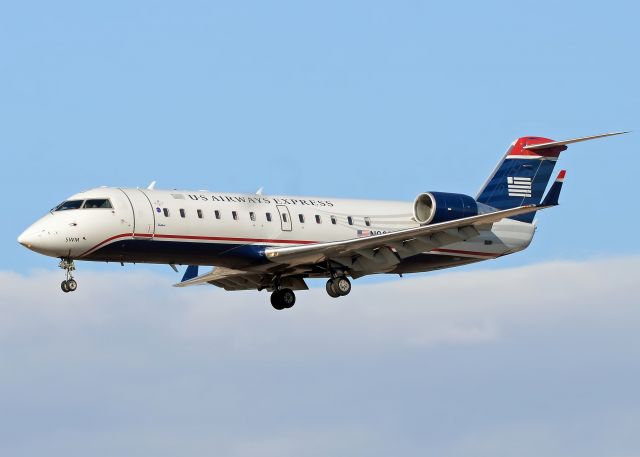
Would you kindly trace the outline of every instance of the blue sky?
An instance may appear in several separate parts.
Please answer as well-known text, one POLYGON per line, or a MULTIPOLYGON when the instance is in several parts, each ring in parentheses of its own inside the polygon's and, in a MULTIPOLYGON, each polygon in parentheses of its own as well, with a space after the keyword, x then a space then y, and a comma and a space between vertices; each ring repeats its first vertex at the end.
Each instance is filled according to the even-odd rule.
MULTIPOLYGON (((323 2, 316 4, 297 2, 102 2, 7 2, 0 9, 0 146, 4 159, 1 179, 6 192, 21 197, 8 199, 10 215, 0 229, 5 266, 23 271, 52 265, 51 260, 27 252, 14 241, 21 230, 55 204, 78 190, 101 185, 144 186, 156 179, 159 187, 246 191, 265 186, 265 192, 412 200, 420 191, 439 190, 475 193, 514 137, 533 134, 559 139, 637 127, 638 119, 638 65, 633 57, 638 39, 634 2, 608 2, 606 6, 581 2, 471 2, 466 5, 413 2, 323 2)), ((561 208, 546 212, 532 250, 501 262, 519 264, 550 258, 577 258, 626 252, 634 247, 625 236, 609 236, 611 218, 634 227, 639 216, 628 208, 636 177, 638 134, 573 146, 560 163, 570 170, 561 208)))
POLYGON ((639 248, 633 231, 640 221, 635 201, 640 137, 637 1, 335 2, 116 1, 4 2, 0 7, 0 173, 6 210, 0 232, 0 357, 0 407, 5 413, 0 450, 7 455, 301 455, 424 455, 425 450, 438 455, 637 455, 640 449, 634 427, 640 421, 636 290, 639 248), (276 193, 410 200, 428 189, 475 194, 511 141, 527 134, 563 139, 617 130, 637 130, 629 135, 571 146, 559 163, 569 171, 560 207, 543 212, 533 245, 523 253, 449 273, 363 285, 339 303, 329 301, 322 290, 309 291, 289 314, 273 314, 265 294, 225 294, 213 288, 171 289, 175 274, 166 266, 79 265, 80 290, 72 297, 59 293, 56 260, 33 254, 17 244, 16 237, 24 228, 70 194, 94 186, 145 186, 154 179, 162 187, 276 193))

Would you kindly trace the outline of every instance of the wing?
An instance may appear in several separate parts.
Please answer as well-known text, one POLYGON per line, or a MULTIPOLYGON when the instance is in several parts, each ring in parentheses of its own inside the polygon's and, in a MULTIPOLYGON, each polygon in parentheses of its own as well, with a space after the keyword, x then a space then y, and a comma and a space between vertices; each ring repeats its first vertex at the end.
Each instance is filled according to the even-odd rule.
MULTIPOLYGON (((211 272, 174 284, 174 287, 185 287, 194 285, 211 284, 222 288, 228 291, 273 289, 273 285, 274 275, 269 273, 251 272, 247 271, 235 270, 222 267, 216 267, 211 272)), ((303 279, 298 277, 287 277, 281 279, 279 284, 283 287, 289 288, 293 290, 307 290, 308 287, 303 279)))
POLYGON ((272 271, 247 271, 216 267, 211 272, 198 276, 195 267, 187 271, 182 282, 174 285, 176 287, 209 284, 223 288, 228 291, 274 289, 274 279, 278 277, 279 287, 287 287, 297 291, 309 289, 303 278, 309 267, 330 260, 349 267, 351 276, 356 277, 375 272, 383 272, 394 267, 403 259, 421 253, 433 250, 441 246, 466 240, 478 236, 479 230, 503 219, 547 208, 556 204, 548 205, 530 205, 434 224, 377 235, 340 241, 279 248, 266 248, 265 255, 276 269, 272 271))
POLYGON ((267 248, 264 255, 274 263, 291 267, 316 264, 330 260, 346 266, 353 270, 365 272, 382 272, 394 267, 403 259, 424 252, 428 252, 441 246, 467 240, 478 235, 480 226, 486 226, 503 219, 547 208, 553 205, 528 205, 450 221, 361 238, 307 245, 267 248))

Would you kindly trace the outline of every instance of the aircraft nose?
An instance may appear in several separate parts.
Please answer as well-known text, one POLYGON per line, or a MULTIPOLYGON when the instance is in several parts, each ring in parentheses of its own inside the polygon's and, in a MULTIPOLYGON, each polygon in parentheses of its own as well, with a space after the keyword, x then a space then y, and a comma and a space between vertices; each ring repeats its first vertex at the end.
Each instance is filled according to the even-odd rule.
POLYGON ((53 255, 55 250, 57 249, 56 242, 57 237, 44 228, 41 223, 36 222, 19 235, 17 239, 18 243, 35 252, 47 255, 53 255))
POLYGON ((31 246, 30 238, 26 231, 19 235, 17 239, 18 243, 28 248, 32 247, 31 246))

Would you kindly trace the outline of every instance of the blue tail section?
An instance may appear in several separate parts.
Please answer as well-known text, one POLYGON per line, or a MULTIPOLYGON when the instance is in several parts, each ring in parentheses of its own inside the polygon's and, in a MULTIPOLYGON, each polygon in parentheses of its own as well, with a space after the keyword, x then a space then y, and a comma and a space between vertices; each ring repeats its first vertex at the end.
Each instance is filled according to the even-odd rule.
MULTIPOLYGON (((499 209, 508 209, 524 205, 535 204, 540 204, 560 153, 567 148, 563 145, 546 147, 547 143, 554 143, 550 139, 538 137, 521 137, 513 143, 503 158, 478 194, 477 201, 499 209), (536 145, 540 145, 535 149, 527 149, 536 145)), ((535 212, 513 217, 513 219, 531 223, 535 216, 535 212)))
POLYGON ((187 281, 194 278, 198 276, 198 266, 196 265, 189 265, 186 270, 182 279, 181 282, 187 281))

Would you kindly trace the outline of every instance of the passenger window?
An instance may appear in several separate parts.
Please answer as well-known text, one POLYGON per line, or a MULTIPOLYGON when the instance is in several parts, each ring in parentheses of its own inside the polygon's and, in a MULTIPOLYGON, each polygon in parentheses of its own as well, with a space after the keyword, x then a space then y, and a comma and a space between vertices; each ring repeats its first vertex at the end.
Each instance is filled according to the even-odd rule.
POLYGON ((365 223, 366 226, 370 226, 371 225, 371 221, 369 217, 365 217, 364 219, 365 223))
POLYGON ((167 208, 163 208, 163 213, 165 217, 169 217, 170 213, 169 214, 169 209, 167 208))
POLYGON ((84 203, 83 208, 103 208, 108 209, 112 208, 112 206, 109 200, 107 199, 89 199, 84 203))
POLYGON ((61 211, 81 208, 83 203, 83 200, 72 200, 70 201, 66 201, 57 206, 54 210, 55 211, 61 211))
POLYGON ((219 220, 220 218, 221 220, 221 214, 219 210, 215 210, 214 212, 215 218, 219 220))
POLYGON ((197 214, 198 218, 202 219, 203 217, 203 213, 201 209, 197 209, 197 214))
POLYGON ((305 222, 305 218, 303 214, 299 214, 299 219, 300 223, 304 223, 305 222))
POLYGON ((349 225, 353 225, 353 218, 350 216, 348 216, 347 219, 347 221, 349 225))
POLYGON ((180 216, 183 218, 187 217, 186 216, 186 213, 184 209, 179 209, 180 216))
POLYGON ((321 216, 316 214, 315 217, 316 222, 317 224, 321 224, 322 220, 321 221, 321 216))
POLYGON ((331 216, 330 219, 331 219, 331 223, 334 225, 338 224, 337 223, 337 219, 336 216, 331 216))
POLYGON ((272 219, 271 213, 267 212, 266 215, 266 219, 269 223, 270 221, 271 223, 272 219))
POLYGON ((252 221, 256 221, 256 217, 254 212, 250 212, 249 214, 250 216, 250 220, 252 221))
POLYGON ((238 220, 238 215, 237 211, 232 211, 232 216, 233 220, 238 220))

